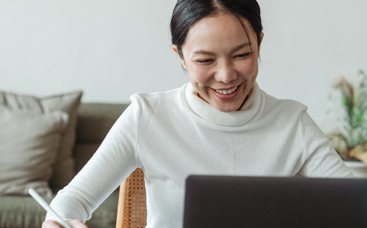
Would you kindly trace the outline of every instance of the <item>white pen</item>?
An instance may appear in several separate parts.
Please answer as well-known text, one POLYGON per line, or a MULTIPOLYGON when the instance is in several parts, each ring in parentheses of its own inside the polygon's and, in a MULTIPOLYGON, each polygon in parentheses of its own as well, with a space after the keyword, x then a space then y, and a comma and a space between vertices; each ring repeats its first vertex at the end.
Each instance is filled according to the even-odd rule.
POLYGON ((67 224, 63 218, 54 210, 53 210, 45 200, 32 188, 30 188, 28 192, 46 211, 52 213, 58 220, 58 222, 66 228, 73 228, 68 224, 67 224))

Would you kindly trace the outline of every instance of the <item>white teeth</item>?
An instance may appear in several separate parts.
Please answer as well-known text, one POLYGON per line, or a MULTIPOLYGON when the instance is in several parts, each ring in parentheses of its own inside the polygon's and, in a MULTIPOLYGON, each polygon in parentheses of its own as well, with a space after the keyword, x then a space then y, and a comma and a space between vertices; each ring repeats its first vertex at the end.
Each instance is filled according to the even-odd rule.
POLYGON ((223 94, 225 95, 230 94, 236 91, 238 87, 234 87, 234 88, 226 90, 214 90, 218 93, 223 94))

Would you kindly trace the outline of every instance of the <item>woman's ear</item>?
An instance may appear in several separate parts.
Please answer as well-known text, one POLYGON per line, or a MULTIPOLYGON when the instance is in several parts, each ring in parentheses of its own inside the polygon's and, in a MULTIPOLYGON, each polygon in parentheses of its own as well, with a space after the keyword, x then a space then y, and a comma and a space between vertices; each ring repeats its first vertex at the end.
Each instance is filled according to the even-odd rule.
POLYGON ((264 35, 264 34, 265 33, 261 32, 260 37, 259 50, 261 45, 264 35))
POLYGON ((176 45, 172 45, 172 50, 176 53, 180 60, 180 62, 182 66, 185 70, 187 69, 183 54, 182 55, 182 51, 181 54, 177 46, 176 45))

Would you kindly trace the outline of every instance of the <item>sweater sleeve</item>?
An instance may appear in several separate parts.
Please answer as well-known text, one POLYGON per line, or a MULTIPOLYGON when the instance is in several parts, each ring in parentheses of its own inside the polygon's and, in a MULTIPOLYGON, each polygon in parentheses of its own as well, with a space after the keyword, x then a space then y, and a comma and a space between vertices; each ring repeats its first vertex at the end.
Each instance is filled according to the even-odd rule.
POLYGON ((353 173, 350 168, 345 165, 340 157, 330 143, 327 137, 307 113, 306 111, 301 113, 299 124, 299 129, 303 138, 303 147, 305 156, 304 159, 304 164, 300 172, 301 176, 320 177, 354 177, 353 173))
MULTIPOLYGON (((83 221, 90 219, 93 212, 124 180, 138 165, 136 153, 136 148, 139 125, 138 127, 139 109, 137 103, 132 103, 123 113, 118 119, 109 132, 96 152, 82 169, 65 188, 61 189, 51 203, 51 207, 61 215, 64 219, 77 219, 83 221)), ((55 219, 49 212, 45 219, 55 219)))

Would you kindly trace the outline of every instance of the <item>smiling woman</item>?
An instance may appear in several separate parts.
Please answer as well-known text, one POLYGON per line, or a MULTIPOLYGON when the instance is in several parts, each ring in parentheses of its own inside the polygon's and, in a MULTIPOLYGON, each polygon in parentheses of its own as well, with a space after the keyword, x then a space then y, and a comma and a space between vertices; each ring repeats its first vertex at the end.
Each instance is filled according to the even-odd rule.
MULTIPOLYGON (((257 84, 259 48, 263 37, 259 6, 256 0, 178 0, 172 14, 171 29, 173 49, 187 74, 189 82, 178 88, 163 92, 134 94, 131 98, 131 104, 116 122, 93 157, 67 187, 61 190, 51 204, 65 219, 73 219, 81 223, 90 218, 96 207, 122 182, 137 168, 144 170, 147 200, 147 227, 182 227, 183 206, 186 177, 194 174, 221 175, 294 176, 352 177, 353 173, 342 161, 330 144, 328 139, 309 116, 305 106, 295 101, 277 99, 264 92, 257 84)), ((44 227, 54 227, 52 221, 44 222, 44 227)), ((47 220, 56 219, 49 213, 47 220)))
POLYGON ((245 100, 250 94, 258 73, 258 64, 257 59, 259 55, 259 45, 256 41, 256 34, 247 19, 243 18, 239 18, 230 13, 218 11, 218 13, 201 20, 193 25, 187 35, 185 43, 182 47, 182 51, 178 52, 178 47, 174 45, 174 50, 179 54, 182 66, 186 70, 192 84, 194 86, 196 95, 215 107, 220 110, 226 112, 239 110, 242 106, 245 100))
POLYGON ((250 93, 256 79, 258 71, 258 60, 260 44, 263 37, 259 5, 254 1, 244 1, 237 3, 229 1, 200 2, 190 1, 182 1, 177 4, 172 17, 171 26, 173 49, 179 56, 183 67, 186 71, 195 90, 196 95, 218 109, 226 112, 239 110, 250 93), (188 7, 195 7, 195 10, 188 11, 188 7), (193 4, 189 6, 184 4, 193 4), (237 7, 239 3, 241 7, 237 7), (205 20, 200 20, 205 17, 205 20))

